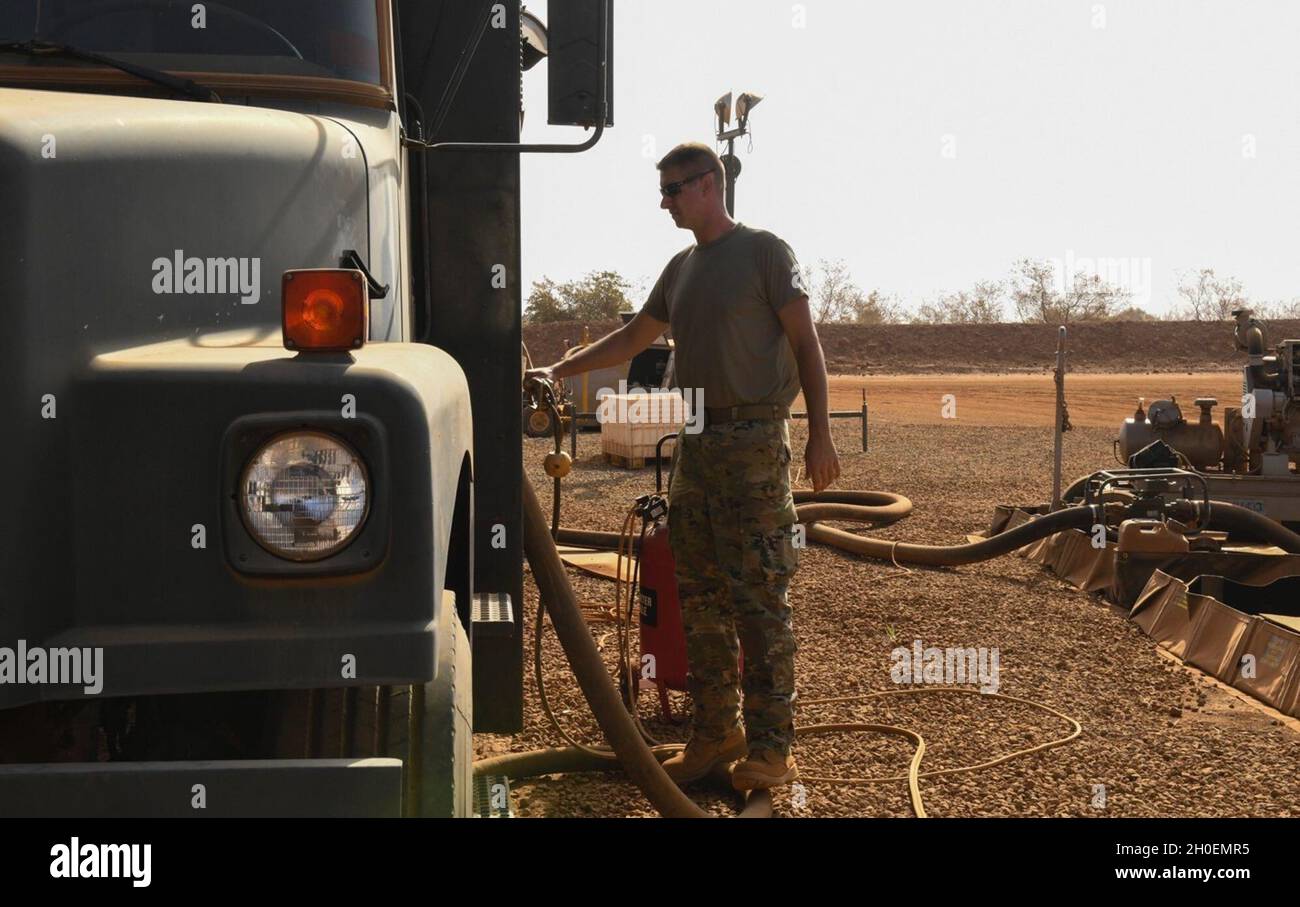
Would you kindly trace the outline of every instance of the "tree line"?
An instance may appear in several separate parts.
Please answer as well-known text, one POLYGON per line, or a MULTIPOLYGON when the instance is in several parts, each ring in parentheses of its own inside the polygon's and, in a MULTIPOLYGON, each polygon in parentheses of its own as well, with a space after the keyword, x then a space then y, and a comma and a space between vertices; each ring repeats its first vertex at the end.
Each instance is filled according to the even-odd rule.
MULTIPOLYGON (((1067 277, 1060 266, 1044 260, 1023 259, 1015 263, 1007 279, 978 281, 968 289, 939 294, 913 308, 877 290, 864 291, 855 281, 844 260, 822 260, 801 270, 814 319, 819 324, 989 324, 1010 322, 1062 324, 1113 321, 1227 321, 1235 308, 1250 307, 1265 318, 1300 318, 1300 298, 1287 301, 1251 301, 1238 278, 1218 276, 1212 268, 1183 272, 1176 290, 1177 301, 1169 313, 1158 316, 1134 304, 1132 290, 1099 274, 1081 270, 1067 277)), ((637 308, 632 299, 644 296, 643 287, 612 271, 594 271, 579 279, 559 284, 546 276, 534 283, 525 305, 525 323, 532 325, 557 322, 612 322, 637 308)))

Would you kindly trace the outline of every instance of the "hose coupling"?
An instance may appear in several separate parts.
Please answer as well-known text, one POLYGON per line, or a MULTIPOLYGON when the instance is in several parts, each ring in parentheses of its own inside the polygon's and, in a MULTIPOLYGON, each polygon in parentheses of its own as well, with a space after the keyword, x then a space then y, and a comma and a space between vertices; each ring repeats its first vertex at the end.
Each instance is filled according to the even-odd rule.
POLYGON ((1165 509, 1166 520, 1173 520, 1187 524, 1194 524, 1199 516, 1199 509, 1194 502, 1184 499, 1178 499, 1167 502, 1165 509))

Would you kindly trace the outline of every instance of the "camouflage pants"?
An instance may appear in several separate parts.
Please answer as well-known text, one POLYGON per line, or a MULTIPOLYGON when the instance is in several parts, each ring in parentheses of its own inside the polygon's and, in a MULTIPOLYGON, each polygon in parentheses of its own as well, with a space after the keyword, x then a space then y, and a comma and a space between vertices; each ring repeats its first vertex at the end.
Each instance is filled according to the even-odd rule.
POLYGON ((744 719, 750 751, 767 748, 787 755, 793 742, 794 660, 796 646, 787 591, 800 559, 792 536, 796 515, 789 482, 790 445, 786 421, 762 420, 711 425, 698 435, 681 435, 671 484, 669 526, 687 646, 689 692, 693 701, 695 735, 720 740, 737 726, 741 712, 738 685, 738 645, 744 649, 744 719))

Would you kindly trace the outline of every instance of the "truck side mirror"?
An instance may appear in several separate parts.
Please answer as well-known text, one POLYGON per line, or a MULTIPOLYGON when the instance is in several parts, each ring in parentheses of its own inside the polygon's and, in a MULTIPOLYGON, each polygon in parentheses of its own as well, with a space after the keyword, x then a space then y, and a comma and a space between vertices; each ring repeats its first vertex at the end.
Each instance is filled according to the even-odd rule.
POLYGON ((549 125, 593 127, 599 124, 602 88, 606 113, 605 126, 613 126, 613 48, 612 3, 608 0, 551 0, 548 7, 549 96, 548 103, 548 121, 549 125), (604 65, 604 83, 602 87, 602 62, 604 65))

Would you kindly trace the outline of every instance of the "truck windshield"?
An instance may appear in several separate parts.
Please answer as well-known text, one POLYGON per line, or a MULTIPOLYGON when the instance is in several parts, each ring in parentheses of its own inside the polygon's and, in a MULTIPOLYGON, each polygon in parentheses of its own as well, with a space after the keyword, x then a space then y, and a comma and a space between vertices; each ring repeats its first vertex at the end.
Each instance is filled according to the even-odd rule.
MULTIPOLYGON (((196 2, 192 0, 0 0, 0 43, 36 40, 63 44, 162 70, 326 77, 376 84, 381 82, 377 3, 373 0, 225 0, 221 2, 196 2)), ((9 56, 0 59, 0 66, 20 64, 47 66, 81 66, 86 64, 63 59, 21 61, 9 56)))

